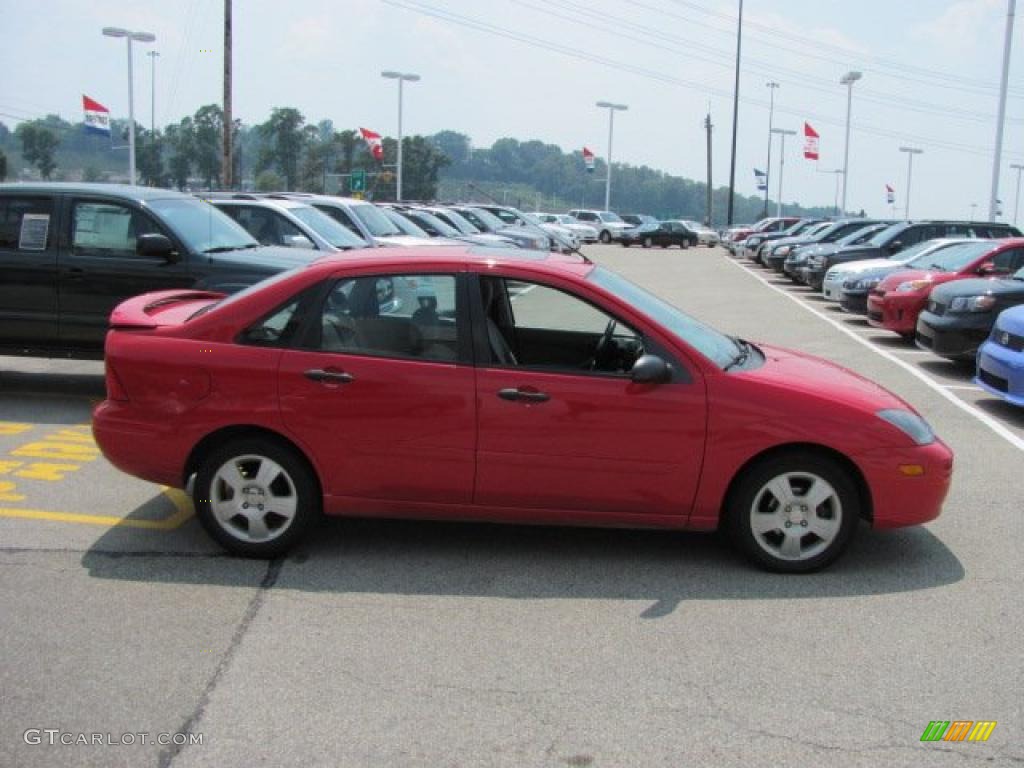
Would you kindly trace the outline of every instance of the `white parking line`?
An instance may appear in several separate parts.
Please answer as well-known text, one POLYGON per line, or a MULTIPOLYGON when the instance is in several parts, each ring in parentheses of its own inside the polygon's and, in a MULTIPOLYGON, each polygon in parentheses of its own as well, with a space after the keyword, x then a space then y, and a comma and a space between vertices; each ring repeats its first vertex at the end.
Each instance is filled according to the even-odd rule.
POLYGON ((785 297, 815 315, 852 339, 905 370, 957 407, 979 421, 1019 450, 1024 451, 1024 440, 988 414, 965 402, 911 364, 903 360, 886 350, 880 349, 860 335, 850 330, 843 324, 829 317, 796 296, 781 289, 730 257, 726 256, 727 261, 767 287, 785 297))
POLYGON ((976 392, 983 392, 977 386, 971 385, 942 385, 945 389, 958 390, 968 390, 976 392))

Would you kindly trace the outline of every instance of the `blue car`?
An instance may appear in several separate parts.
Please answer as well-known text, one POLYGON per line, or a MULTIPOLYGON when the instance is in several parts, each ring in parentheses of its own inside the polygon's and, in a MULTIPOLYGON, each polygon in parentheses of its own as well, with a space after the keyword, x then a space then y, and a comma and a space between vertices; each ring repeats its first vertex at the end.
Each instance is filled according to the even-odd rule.
POLYGON ((999 314, 989 337, 979 349, 977 359, 977 374, 974 380, 981 388, 1015 405, 1024 407, 1024 305, 1008 308, 999 314))

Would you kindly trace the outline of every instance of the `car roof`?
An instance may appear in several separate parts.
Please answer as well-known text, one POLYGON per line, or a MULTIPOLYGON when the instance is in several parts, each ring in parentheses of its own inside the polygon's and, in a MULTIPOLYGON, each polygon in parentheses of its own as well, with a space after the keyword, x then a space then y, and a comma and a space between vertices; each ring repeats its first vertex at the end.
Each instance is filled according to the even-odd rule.
POLYGON ((120 184, 61 182, 14 182, 0 184, 0 193, 21 193, 44 194, 62 193, 69 194, 93 194, 110 196, 128 200, 173 199, 195 199, 192 195, 168 189, 120 184))
POLYGON ((270 199, 266 198, 242 199, 234 198, 212 198, 208 201, 214 205, 239 206, 250 206, 291 209, 300 208, 311 208, 310 204, 301 200, 297 200, 274 198, 270 199))

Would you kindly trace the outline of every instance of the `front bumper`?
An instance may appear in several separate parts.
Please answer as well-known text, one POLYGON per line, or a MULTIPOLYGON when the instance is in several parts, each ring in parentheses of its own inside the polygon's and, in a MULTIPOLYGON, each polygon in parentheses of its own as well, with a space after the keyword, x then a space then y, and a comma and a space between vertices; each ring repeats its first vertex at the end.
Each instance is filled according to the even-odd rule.
POLYGON ((953 452, 937 437, 934 442, 925 446, 912 446, 894 451, 890 447, 882 448, 854 458, 863 472, 872 497, 873 516, 872 525, 876 528, 894 528, 922 524, 938 518, 952 481, 953 452), (905 474, 900 467, 919 467, 921 473, 916 475, 905 474))
POLYGON ((802 274, 806 284, 816 291, 821 290, 823 283, 824 276, 826 272, 825 268, 811 265, 806 267, 802 274))
POLYGON ((988 340, 979 349, 977 360, 977 374, 973 382, 987 392, 1020 407, 1024 407, 1024 351, 1017 351, 988 340))
POLYGON ((827 272, 822 284, 822 292, 825 299, 829 301, 838 302, 841 300, 842 292, 842 285, 845 279, 844 277, 829 278, 827 272))
POLYGON ((950 359, 974 359, 978 349, 990 334, 993 318, 991 313, 962 313, 937 315, 926 309, 919 315, 916 327, 915 340, 918 347, 950 359))
POLYGON ((868 311, 868 295, 867 291, 859 292, 851 292, 844 289, 840 294, 840 306, 843 311, 855 314, 865 315, 868 311))
POLYGON ((873 293, 868 296, 867 316, 870 325, 883 328, 904 335, 913 335, 916 330, 917 319, 927 300, 927 296, 911 294, 901 295, 894 292, 890 292, 883 297, 873 293))

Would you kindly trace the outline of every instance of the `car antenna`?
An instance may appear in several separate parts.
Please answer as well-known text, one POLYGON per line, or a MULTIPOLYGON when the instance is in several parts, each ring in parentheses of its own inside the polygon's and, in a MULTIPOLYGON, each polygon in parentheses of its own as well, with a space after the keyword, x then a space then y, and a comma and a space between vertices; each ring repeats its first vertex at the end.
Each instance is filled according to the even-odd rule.
MULTIPOLYGON (((593 263, 591 259, 581 252, 578 246, 574 247, 555 232, 550 232, 546 230, 541 230, 547 235, 552 237, 564 248, 569 252, 574 253, 579 256, 584 263, 591 264, 593 263)), ((491 200, 496 205, 506 205, 500 202, 495 197, 486 191, 480 188, 472 182, 468 182, 467 185, 470 189, 475 190, 491 200)))

